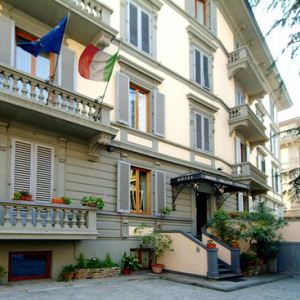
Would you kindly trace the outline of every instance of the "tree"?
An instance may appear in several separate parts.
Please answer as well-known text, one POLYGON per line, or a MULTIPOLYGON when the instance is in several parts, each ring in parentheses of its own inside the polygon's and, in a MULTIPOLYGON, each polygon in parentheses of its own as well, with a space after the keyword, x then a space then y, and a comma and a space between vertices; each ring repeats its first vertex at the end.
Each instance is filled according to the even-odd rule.
MULTIPOLYGON (((281 28, 288 27, 294 30, 296 28, 295 32, 293 32, 289 35, 289 39, 287 43, 283 48, 281 54, 283 54, 287 49, 291 50, 291 58, 294 59, 300 51, 300 32, 298 27, 300 24, 300 0, 264 0, 264 4, 266 2, 268 10, 274 10, 280 8, 283 13, 279 19, 275 20, 269 31, 267 35, 272 32, 276 28, 281 28)), ((254 7, 263 1, 261 0, 248 0, 250 4, 254 7)))

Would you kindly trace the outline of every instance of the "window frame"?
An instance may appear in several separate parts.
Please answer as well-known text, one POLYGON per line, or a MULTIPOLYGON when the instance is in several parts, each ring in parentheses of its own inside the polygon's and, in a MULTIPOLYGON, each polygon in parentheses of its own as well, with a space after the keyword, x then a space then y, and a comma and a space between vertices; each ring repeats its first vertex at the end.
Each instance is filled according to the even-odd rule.
POLYGON ((152 17, 153 19, 153 14, 143 7, 134 1, 128 1, 127 8, 127 16, 128 20, 126 28, 128 40, 128 42, 131 46, 148 55, 152 55, 152 46, 153 48, 152 42, 152 38, 151 37, 153 33, 152 24, 153 22, 152 17), (130 40, 130 5, 134 5, 137 9, 137 46, 131 43, 130 40), (142 13, 144 13, 148 15, 149 21, 149 25, 148 23, 149 29, 149 33, 148 31, 149 37, 149 41, 148 39, 149 47, 149 52, 146 51, 142 49, 142 25, 141 27, 142 21, 142 13))
MULTIPOLYGON (((17 38, 18 36, 27 40, 30 42, 36 41, 38 38, 31 34, 17 27, 15 29, 15 46, 14 53, 15 51, 14 60, 14 67, 16 67, 17 59, 17 55, 16 51, 17 47, 17 38)), ((55 54, 51 52, 49 54, 49 79, 51 76, 52 78, 54 74, 55 64, 55 54)), ((37 65, 37 59, 35 56, 31 55, 31 71, 29 74, 33 76, 38 76, 36 75, 37 65)))
POLYGON ((129 100, 129 116, 130 120, 129 125, 130 128, 133 128, 142 132, 150 133, 150 93, 152 93, 148 90, 143 88, 131 81, 129 83, 129 91, 128 91, 130 94, 130 89, 133 89, 135 92, 135 122, 136 126, 135 127, 131 126, 131 114, 130 101, 130 97, 129 100), (146 119, 147 117, 146 124, 146 130, 144 131, 139 128, 139 92, 145 93, 144 94, 146 98, 146 119))
MULTIPOLYGON (((137 190, 135 190, 136 200, 136 209, 132 211, 131 204, 131 194, 130 197, 130 213, 132 214, 151 215, 152 213, 152 201, 151 197, 152 185, 152 179, 151 181, 152 176, 152 172, 151 170, 138 167, 130 165, 130 172, 135 169, 136 173, 136 187, 139 187, 139 177, 137 174, 142 171, 146 173, 146 185, 147 193, 146 191, 147 197, 147 210, 145 211, 141 211, 140 208, 140 196, 138 192, 137 194, 137 190)), ((129 183, 131 186, 131 178, 129 178, 129 183)), ((130 195, 131 193, 131 187, 130 189, 130 195)))
POLYGON ((280 183, 280 171, 279 167, 272 163, 271 167, 272 183, 272 187, 273 191, 279 194, 280 192, 281 194, 280 183))
POLYGON ((213 149, 212 134, 213 134, 212 127, 212 117, 202 112, 200 112, 195 110, 193 111, 194 117, 194 141, 195 141, 194 145, 197 150, 202 152, 205 153, 211 154, 213 153, 213 149), (208 119, 208 127, 209 145, 209 150, 205 150, 205 141, 204 122, 204 118, 208 119), (198 145, 197 132, 198 128, 196 118, 197 120, 197 115, 201 116, 201 140, 202 148, 199 148, 198 145))
POLYGON ((211 55, 200 47, 194 44, 192 46, 192 81, 199 86, 207 91, 212 91, 212 62, 211 55), (197 74, 196 55, 196 51, 198 51, 200 55, 200 82, 197 82, 196 78, 197 74), (205 82, 204 61, 204 57, 208 58, 207 59, 207 72, 208 86, 205 86, 205 82))
POLYGON ((36 178, 37 172, 37 149, 39 146, 51 149, 51 154, 52 158, 51 161, 51 171, 50 196, 49 203, 53 197, 54 179, 54 147, 38 142, 34 142, 26 140, 13 137, 12 139, 12 143, 10 159, 11 159, 10 164, 11 171, 10 174, 10 197, 12 200, 14 193, 14 189, 15 183, 14 184, 15 161, 15 143, 18 142, 29 144, 31 147, 31 155, 30 186, 29 191, 32 196, 32 200, 36 202, 37 186, 37 182, 36 178))
POLYGON ((207 26, 207 1, 205 0, 196 0, 194 1, 195 9, 195 18, 199 24, 204 25, 202 26, 207 26), (203 13, 202 17, 203 19, 203 23, 199 22, 198 17, 198 4, 199 2, 203 4, 203 13))
POLYGON ((266 173, 266 155, 264 155, 261 151, 257 150, 257 167, 261 172, 266 173))

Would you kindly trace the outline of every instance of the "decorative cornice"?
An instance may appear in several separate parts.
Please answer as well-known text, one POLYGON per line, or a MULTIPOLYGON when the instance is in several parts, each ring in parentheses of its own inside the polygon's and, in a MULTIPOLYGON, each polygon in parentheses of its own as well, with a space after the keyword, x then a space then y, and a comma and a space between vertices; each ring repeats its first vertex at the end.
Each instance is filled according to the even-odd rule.
POLYGON ((121 55, 120 54, 118 61, 121 67, 125 68, 126 71, 126 69, 139 73, 141 73, 146 77, 153 81, 157 84, 161 84, 163 81, 165 79, 156 74, 144 68, 127 58, 121 55))
POLYGON ((191 93, 190 93, 186 95, 186 96, 188 100, 193 101, 205 108, 209 110, 211 111, 209 112, 216 113, 219 109, 219 108, 209 103, 195 95, 191 93))
POLYGON ((187 33, 188 33, 191 40, 195 40, 197 42, 204 43, 210 50, 210 51, 214 52, 218 49, 218 45, 211 39, 200 31, 195 27, 192 25, 190 25, 186 27, 187 33))

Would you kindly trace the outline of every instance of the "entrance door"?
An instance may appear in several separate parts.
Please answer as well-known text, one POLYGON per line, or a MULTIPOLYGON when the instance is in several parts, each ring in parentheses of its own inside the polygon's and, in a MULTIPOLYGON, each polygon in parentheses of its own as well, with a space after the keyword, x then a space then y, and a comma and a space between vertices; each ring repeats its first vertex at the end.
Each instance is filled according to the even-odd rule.
POLYGON ((205 225, 207 224, 207 203, 209 194, 197 191, 196 194, 196 203, 197 213, 196 217, 197 225, 197 236, 201 236, 201 228, 205 225))

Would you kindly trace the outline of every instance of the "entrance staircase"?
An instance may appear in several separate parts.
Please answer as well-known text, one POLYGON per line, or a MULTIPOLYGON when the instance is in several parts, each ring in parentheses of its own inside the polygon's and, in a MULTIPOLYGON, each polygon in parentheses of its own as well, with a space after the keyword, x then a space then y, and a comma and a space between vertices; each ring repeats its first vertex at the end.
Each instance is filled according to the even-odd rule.
POLYGON ((213 279, 218 280, 228 280, 235 279, 243 277, 243 275, 241 274, 235 274, 230 266, 224 262, 222 260, 218 259, 218 268, 219 276, 216 278, 213 279))

